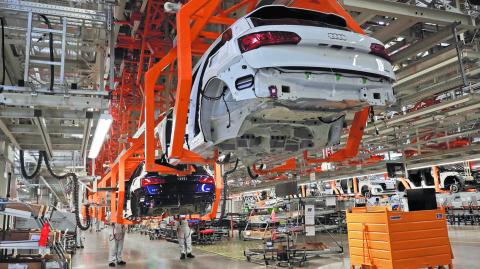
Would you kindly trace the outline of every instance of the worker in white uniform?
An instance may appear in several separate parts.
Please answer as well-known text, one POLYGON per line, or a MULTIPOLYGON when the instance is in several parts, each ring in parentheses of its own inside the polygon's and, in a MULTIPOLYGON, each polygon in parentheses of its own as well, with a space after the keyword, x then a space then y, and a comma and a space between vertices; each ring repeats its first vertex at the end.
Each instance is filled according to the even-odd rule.
POLYGON ((178 241, 180 249, 181 255, 180 259, 184 260, 187 256, 189 258, 193 258, 195 257, 192 253, 192 231, 189 226, 188 221, 179 217, 176 218, 175 223, 176 228, 178 241))
POLYGON ((109 265, 109 266, 114 268, 116 264, 121 265, 125 265, 126 263, 122 258, 122 254, 125 235, 126 227, 125 225, 115 223, 111 223, 111 231, 109 239, 110 241, 109 265))

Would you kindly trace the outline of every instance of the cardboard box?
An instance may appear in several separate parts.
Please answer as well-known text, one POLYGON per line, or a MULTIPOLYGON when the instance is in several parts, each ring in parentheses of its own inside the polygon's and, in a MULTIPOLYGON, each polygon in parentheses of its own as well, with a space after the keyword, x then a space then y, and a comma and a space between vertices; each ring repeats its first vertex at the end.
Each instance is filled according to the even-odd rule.
POLYGON ((22 203, 15 203, 11 204, 6 204, 6 208, 9 208, 24 211, 31 212, 36 216, 43 216, 43 214, 45 206, 36 204, 31 204, 27 205, 22 203))
POLYGON ((5 233, 5 241, 12 241, 25 240, 29 240, 30 238, 30 231, 28 230, 9 230, 11 231, 1 232, 0 233, 0 241, 3 241, 3 236, 5 233))

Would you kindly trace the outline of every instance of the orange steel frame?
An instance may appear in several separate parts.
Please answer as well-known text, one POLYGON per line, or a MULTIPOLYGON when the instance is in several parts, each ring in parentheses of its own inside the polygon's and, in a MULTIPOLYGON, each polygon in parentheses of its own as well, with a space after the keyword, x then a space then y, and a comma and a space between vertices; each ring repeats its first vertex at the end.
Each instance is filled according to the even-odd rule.
MULTIPOLYGON (((198 36, 203 35, 213 39, 222 33, 210 33, 206 36, 202 29, 208 24, 219 24, 228 25, 234 22, 228 15, 244 6, 248 6, 248 10, 252 10, 257 1, 245 0, 227 10, 216 13, 219 8, 220 0, 192 0, 184 5, 177 14, 177 47, 172 48, 167 55, 151 68, 145 75, 145 111, 146 133, 145 137, 146 157, 146 167, 148 171, 157 171, 158 167, 154 164, 155 154, 154 122, 155 118, 154 101, 152 93, 158 78, 163 70, 177 59, 178 70, 177 81, 177 87, 174 111, 174 122, 170 157, 184 163, 204 163, 209 162, 197 154, 184 148, 185 130, 187 122, 187 117, 192 80, 192 53, 196 47, 204 45, 198 36)), ((346 148, 334 154, 327 160, 320 161, 342 161, 356 156, 365 125, 368 118, 368 108, 355 114, 354 126, 351 130, 346 148)), ((345 18, 349 27, 356 32, 365 34, 361 28, 336 0, 295 0, 290 2, 291 6, 316 10, 323 12, 339 14, 345 18)), ((309 161, 315 163, 315 159, 309 161)))
MULTIPOLYGON (((147 14, 141 40, 124 38, 118 42, 125 48, 142 51, 135 67, 128 69, 128 75, 122 74, 122 86, 129 86, 117 94, 122 101, 125 94, 134 90, 144 95, 140 118, 133 122, 138 127, 143 120, 145 124, 145 131, 138 139, 130 139, 121 146, 114 147, 121 135, 114 135, 103 149, 108 157, 102 157, 97 164, 101 168, 104 162, 110 162, 109 169, 98 183, 99 188, 118 188, 118 191, 112 191, 110 197, 111 222, 130 223, 123 218, 123 205, 125 197, 125 182, 135 167, 144 159, 146 171, 168 174, 179 174, 180 172, 170 168, 155 164, 155 150, 159 148, 154 131, 161 118, 156 118, 156 112, 166 112, 169 105, 168 100, 162 99, 162 103, 159 107, 155 100, 159 92, 169 91, 167 95, 174 98, 174 121, 170 158, 182 163, 214 164, 217 155, 212 159, 206 159, 194 152, 183 148, 192 80, 192 55, 201 56, 210 46, 206 40, 216 39, 222 33, 203 31, 208 24, 212 24, 229 26, 236 20, 229 15, 244 8, 248 13, 256 7, 257 0, 244 0, 225 10, 221 9, 221 0, 190 0, 182 6, 176 15, 176 23, 169 22, 176 27, 177 38, 176 46, 170 49, 168 44, 158 39, 155 44, 152 40, 158 28, 147 28, 151 25, 159 25, 161 21, 170 19, 161 10, 164 1, 148 1, 147 14), (167 75, 170 82, 176 74, 176 89, 167 89, 165 85, 159 85, 158 81, 161 75, 167 75), (175 60, 177 64, 177 71, 173 68, 175 60), (142 84, 141 77, 145 78, 142 84), (160 60, 155 63, 155 58, 160 60)), ((309 164, 347 160, 356 157, 368 115, 368 107, 356 113, 345 148, 324 159, 310 159, 305 151, 304 160, 309 164)), ((353 31, 364 34, 363 30, 336 0, 292 0, 290 6, 315 10, 328 13, 335 13, 344 17, 348 25, 353 31)), ((211 213, 202 218, 215 218, 223 185, 220 166, 215 164, 216 196, 211 213)), ((266 174, 296 169, 295 159, 290 159, 282 166, 265 171, 259 170, 255 172, 266 174)), ((89 197, 90 201, 99 204, 106 202, 106 192, 97 192, 89 197)), ((115 117, 121 124, 125 136, 125 121, 132 122, 125 115, 116 111, 115 117)), ((98 219, 105 220, 105 209, 98 206, 92 210, 98 219)), ((129 106, 138 109, 138 103, 131 104, 124 104, 130 114, 129 106)), ((126 133, 130 137, 132 132, 126 133)), ((136 61, 130 61, 131 65, 136 61)), ((118 22, 124 24, 129 22, 118 22)))

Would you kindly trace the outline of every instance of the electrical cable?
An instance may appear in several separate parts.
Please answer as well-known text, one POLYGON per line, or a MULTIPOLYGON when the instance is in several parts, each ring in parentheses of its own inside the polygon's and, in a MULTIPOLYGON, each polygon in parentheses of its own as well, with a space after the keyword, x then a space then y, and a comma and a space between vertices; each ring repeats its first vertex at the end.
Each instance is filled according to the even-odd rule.
POLYGON ((36 166, 33 173, 30 175, 28 175, 25 166, 24 155, 24 151, 22 150, 20 150, 20 164, 21 172, 22 176, 26 179, 32 179, 36 177, 39 174, 41 166, 43 161, 43 157, 44 155, 40 153, 38 158, 36 166))
MULTIPOLYGON (((2 40, 1 44, 2 58, 2 74, 1 85, 5 85, 6 75, 6 71, 5 52, 5 39, 4 18, 2 17, 0 18, 1 28, 1 32, 2 40)), ((3 92, 3 87, 4 86, 0 87, 0 93, 3 92)))
POLYGON ((225 99, 225 95, 223 95, 222 98, 224 102, 228 115, 228 126, 227 124, 226 128, 230 128, 231 126, 231 113, 228 106, 226 101, 225 99))
POLYGON ((252 172, 250 167, 248 165, 247 167, 247 171, 249 176, 253 179, 257 179, 259 176, 258 174, 254 175, 253 176, 253 172, 252 172))
POLYGON ((73 193, 74 209, 77 225, 80 229, 85 231, 89 229, 91 223, 89 213, 89 206, 90 205, 86 204, 86 218, 87 224, 84 226, 81 221, 79 212, 80 212, 79 208, 78 185, 78 176, 74 173, 69 173, 62 175, 57 175, 53 170, 48 159, 47 153, 44 151, 40 151, 36 167, 32 175, 28 175, 25 168, 24 154, 24 150, 20 150, 20 163, 22 176, 27 179, 33 179, 39 174, 40 170, 43 160, 45 160, 45 164, 50 174, 55 178, 61 180, 71 177, 73 180, 73 193))
MULTIPOLYGON (((49 34, 49 47, 50 61, 53 62, 54 60, 54 50, 53 45, 54 41, 53 38, 53 34, 51 31, 49 34)), ((52 63, 50 66, 50 91, 53 91, 54 83, 54 71, 55 67, 52 63)), ((44 20, 46 25, 47 25, 48 29, 52 29, 51 23, 50 22, 48 18, 44 15, 40 15, 40 17, 44 20)))
POLYGON ((224 186, 223 191, 223 200, 220 217, 219 218, 220 221, 223 220, 225 214, 226 208, 226 202, 228 194, 228 187, 227 180, 227 176, 232 173, 235 172, 238 167, 239 160, 238 157, 233 168, 225 172, 223 175, 224 186))
MULTIPOLYGON (((84 231, 90 229, 91 223, 89 212, 89 204, 86 204, 86 226, 83 225, 80 217, 79 198, 79 179, 75 173, 67 173, 63 175, 57 175, 53 170, 48 159, 46 152, 43 151, 40 153, 44 155, 45 162, 47 169, 52 176, 60 180, 67 179, 65 178, 71 177, 73 180, 73 200, 75 216, 77 225, 79 229, 84 231)), ((87 192, 88 194, 88 189, 87 192)))
POLYGON ((201 91, 200 93, 202 97, 203 98, 210 101, 217 101, 221 99, 223 100, 228 114, 228 117, 229 121, 227 126, 226 127, 226 128, 230 128, 231 126, 231 113, 229 109, 228 105, 225 99, 225 94, 229 87, 225 86, 224 85, 222 93, 218 96, 212 97, 213 96, 208 96, 204 94, 204 91, 201 91))
POLYGON ((346 117, 344 116, 346 115, 342 115, 333 120, 329 121, 324 120, 322 117, 318 117, 319 121, 325 124, 330 124, 334 123, 339 120, 346 117))

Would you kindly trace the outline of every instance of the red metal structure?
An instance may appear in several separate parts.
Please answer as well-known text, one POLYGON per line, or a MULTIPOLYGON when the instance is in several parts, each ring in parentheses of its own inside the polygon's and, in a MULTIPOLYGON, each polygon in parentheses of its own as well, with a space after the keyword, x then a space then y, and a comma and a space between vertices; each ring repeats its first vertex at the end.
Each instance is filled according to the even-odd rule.
MULTIPOLYGON (((125 184, 133 170, 144 159, 147 171, 168 174, 178 174, 182 172, 170 168, 155 164, 155 151, 160 149, 153 130, 173 102, 174 106, 174 123, 170 158, 175 159, 182 163, 194 163, 215 165, 216 197, 211 213, 202 217, 207 218, 215 218, 223 184, 221 167, 212 160, 207 160, 183 147, 192 80, 192 56, 202 55, 212 41, 223 33, 206 31, 208 25, 219 25, 228 26, 235 21, 232 14, 239 11, 248 12, 254 9, 257 4, 257 0, 243 0, 233 6, 224 8, 221 0, 190 0, 182 5, 176 15, 176 21, 163 10, 164 1, 148 1, 146 12, 139 31, 133 36, 119 36, 117 47, 126 50, 117 87, 111 91, 112 95, 111 113, 115 121, 110 136, 97 162, 97 171, 102 173, 104 164, 109 164, 102 178, 97 185, 105 191, 99 191, 91 196, 90 200, 103 206, 107 201, 107 192, 110 192, 110 202, 111 222, 128 223, 123 217, 123 207, 125 196, 125 184), (145 122, 145 130, 138 138, 132 139, 132 135, 137 129, 141 122, 145 122), (172 47, 173 42, 168 35, 176 27, 176 46, 172 47), (176 86, 170 86, 175 80, 176 86)), ((304 161, 309 165, 325 162, 340 162, 356 157, 369 112, 366 107, 355 115, 346 146, 326 159, 311 159, 305 151, 304 161)), ((359 33, 364 33, 360 27, 336 0, 295 0, 288 3, 292 6, 316 10, 323 12, 339 14, 345 18, 350 29, 359 33)), ((298 169, 295 159, 290 159, 282 166, 259 172, 264 174, 281 172, 298 169)), ((99 206, 93 210, 99 219, 105 219, 104 208, 99 206)), ((131 21, 118 23, 131 26, 135 24, 131 21)), ((132 16, 132 20, 138 20, 141 16, 137 15, 132 16)), ((314 168, 307 171, 322 171, 314 168)))

